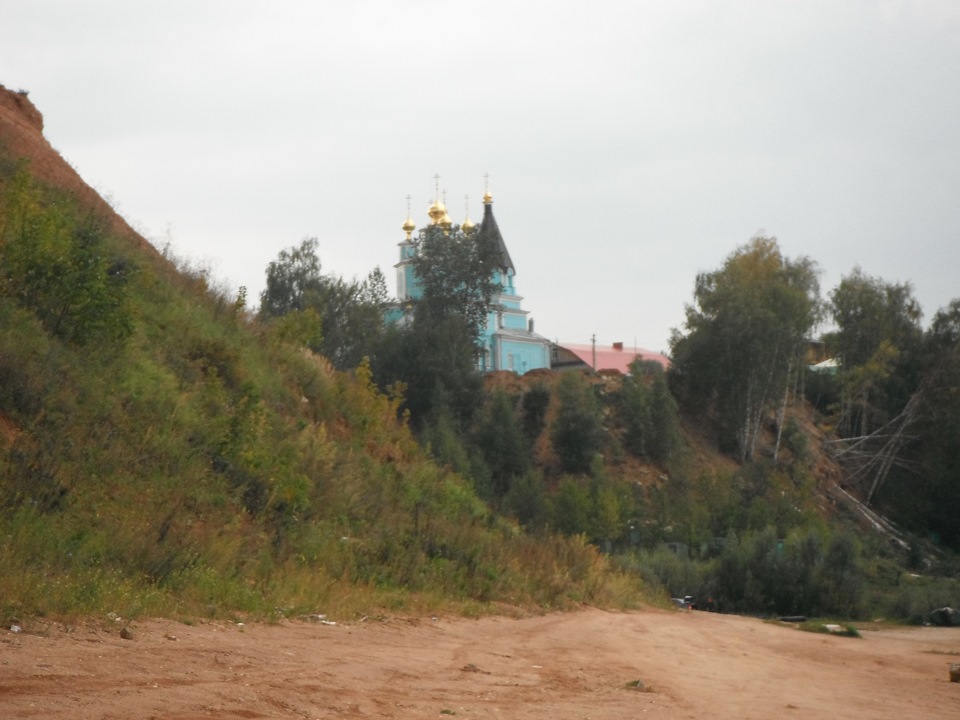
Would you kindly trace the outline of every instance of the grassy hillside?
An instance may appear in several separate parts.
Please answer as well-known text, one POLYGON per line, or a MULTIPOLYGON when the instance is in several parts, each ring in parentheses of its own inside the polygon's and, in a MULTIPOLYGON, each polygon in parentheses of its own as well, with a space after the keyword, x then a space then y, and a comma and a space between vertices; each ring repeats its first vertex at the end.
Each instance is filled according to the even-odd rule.
POLYGON ((113 612, 123 615, 246 612, 258 615, 366 611, 452 604, 467 610, 497 601, 554 608, 576 602, 633 602, 640 583, 609 572, 605 560, 582 540, 543 534, 533 538, 491 513, 461 477, 439 467, 424 453, 398 418, 395 404, 375 389, 364 366, 351 375, 333 371, 323 359, 289 344, 249 319, 243 300, 211 292, 202 273, 182 272, 166 259, 116 231, 116 222, 76 202, 77 194, 37 182, 32 169, 38 159, 15 159, 7 146, 0 165, 0 486, 0 614, 113 612))

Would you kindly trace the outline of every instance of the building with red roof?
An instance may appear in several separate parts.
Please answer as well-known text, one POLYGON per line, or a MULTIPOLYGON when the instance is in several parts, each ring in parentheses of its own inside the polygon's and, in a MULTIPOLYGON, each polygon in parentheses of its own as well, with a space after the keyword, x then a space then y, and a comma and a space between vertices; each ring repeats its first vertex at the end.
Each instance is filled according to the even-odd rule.
POLYGON ((597 371, 617 371, 623 374, 629 374, 629 365, 636 359, 659 362, 666 371, 670 365, 670 360, 663 354, 636 347, 625 347, 623 342, 616 342, 611 345, 591 344, 556 343, 552 347, 552 355, 551 368, 556 370, 579 369, 591 369, 597 371))

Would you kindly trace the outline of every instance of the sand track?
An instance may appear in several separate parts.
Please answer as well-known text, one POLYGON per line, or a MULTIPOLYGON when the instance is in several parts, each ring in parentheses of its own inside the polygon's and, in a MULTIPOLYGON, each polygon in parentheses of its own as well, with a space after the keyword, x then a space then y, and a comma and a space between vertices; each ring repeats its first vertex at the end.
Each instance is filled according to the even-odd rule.
POLYGON ((588 610, 521 619, 397 619, 324 625, 307 621, 239 626, 221 622, 187 625, 157 620, 132 623, 133 640, 120 639, 119 625, 84 623, 72 628, 54 626, 41 633, 0 633, 0 718, 442 718, 685 718, 960 718, 960 684, 949 683, 948 664, 960 661, 960 629, 923 628, 870 631, 861 640, 806 633, 748 618, 698 613, 652 611, 621 613, 588 610), (646 692, 626 687, 635 680, 643 680, 646 692))

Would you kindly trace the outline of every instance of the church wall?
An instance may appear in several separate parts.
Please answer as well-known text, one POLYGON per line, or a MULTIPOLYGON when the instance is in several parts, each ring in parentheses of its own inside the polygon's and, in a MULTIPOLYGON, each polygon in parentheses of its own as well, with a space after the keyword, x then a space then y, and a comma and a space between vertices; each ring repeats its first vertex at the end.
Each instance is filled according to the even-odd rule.
POLYGON ((548 348, 544 345, 503 339, 499 339, 499 360, 498 369, 509 370, 522 374, 533 369, 550 367, 548 348))
POLYGON ((527 320, 525 314, 504 313, 503 318, 503 327, 511 329, 526 330, 527 328, 527 320))
POLYGON ((497 328, 507 328, 517 330, 527 330, 528 325, 527 312, 522 310, 511 311, 511 308, 490 312, 487 317, 486 334, 489 338, 497 328))

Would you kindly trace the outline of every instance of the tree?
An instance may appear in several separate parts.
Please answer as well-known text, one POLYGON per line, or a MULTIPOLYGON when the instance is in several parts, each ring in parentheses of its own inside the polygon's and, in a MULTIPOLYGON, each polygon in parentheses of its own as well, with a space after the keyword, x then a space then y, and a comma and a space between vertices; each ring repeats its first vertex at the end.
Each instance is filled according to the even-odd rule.
POLYGON ((412 260, 413 267, 422 288, 422 295, 416 304, 416 319, 422 322, 438 322, 453 316, 461 318, 467 338, 474 344, 474 353, 477 357, 480 349, 476 346, 492 308, 492 297, 501 288, 493 281, 496 261, 496 248, 484 234, 477 232, 466 233, 456 227, 446 232, 440 226, 432 225, 421 229, 417 245, 417 251, 412 260))
POLYGON ((848 441, 836 446, 836 456, 848 466, 848 483, 869 480, 865 494, 866 503, 870 503, 893 469, 907 462, 905 450, 912 440, 930 380, 922 378, 920 317, 922 313, 909 284, 894 284, 866 275, 857 266, 830 294, 829 308, 837 327, 836 331, 825 336, 826 343, 841 359, 841 367, 837 377, 840 396, 839 414, 836 421, 839 434, 848 441))
POLYGON ((919 304, 913 297, 910 283, 889 283, 867 275, 856 266, 851 274, 842 278, 840 284, 830 293, 828 308, 838 329, 824 338, 841 360, 840 381, 843 395, 841 416, 838 425, 843 434, 867 436, 871 429, 883 424, 902 408, 913 389, 910 368, 914 354, 912 350, 919 347, 922 332, 919 324, 922 314, 919 304))
POLYGON ((378 385, 385 390, 398 384, 405 387, 404 405, 415 428, 420 430, 433 418, 446 413, 461 434, 469 427, 473 414, 482 403, 482 377, 477 367, 474 352, 475 344, 468 339, 468 331, 461 317, 451 316, 433 323, 415 317, 414 322, 400 326, 395 325, 385 328, 372 359, 373 372, 378 385))
POLYGON ((412 322, 391 328, 385 336, 375 363, 375 375, 382 388, 400 381, 407 386, 406 403, 414 423, 422 428, 429 415, 435 415, 441 407, 450 412, 461 432, 468 428, 474 412, 480 405, 481 379, 478 361, 482 350, 479 341, 489 314, 493 310, 492 297, 499 287, 493 280, 497 250, 481 232, 465 233, 456 226, 447 232, 438 225, 421 229, 412 263, 423 294, 413 302, 412 322))
POLYGON ((652 369, 652 378, 650 388, 650 416, 652 421, 646 448, 648 456, 655 461, 662 464, 669 462, 684 443, 682 433, 678 406, 668 386, 665 373, 658 362, 652 369))
POLYGON ((956 299, 937 313, 925 340, 924 384, 925 394, 921 415, 922 419, 916 434, 920 441, 914 452, 919 464, 919 475, 923 480, 922 491, 928 499, 929 507, 928 524, 940 537, 944 543, 956 549, 960 548, 960 445, 957 441, 960 436, 960 299, 956 299))
POLYGON ((801 360, 807 336, 819 317, 819 288, 815 263, 806 257, 793 260, 782 257, 775 238, 755 237, 728 257, 720 270, 697 275, 694 294, 695 304, 686 308, 686 335, 674 330, 670 341, 673 357, 671 381, 685 404, 712 412, 717 416, 724 446, 734 450, 742 462, 753 458, 763 418, 786 387, 791 368, 801 360))
POLYGON ((590 517, 593 505, 588 488, 576 478, 569 476, 564 476, 560 482, 558 489, 550 498, 550 515, 552 519, 551 525, 556 530, 566 535, 572 535, 586 533, 590 530, 590 517))
POLYGON ((854 367, 868 363, 885 340, 900 350, 918 342, 921 334, 919 323, 923 312, 914 297, 911 283, 890 283, 865 274, 860 267, 855 267, 850 275, 843 277, 839 285, 829 295, 829 310, 838 330, 827 337, 845 366, 854 367))
POLYGON ((266 286, 261 295, 260 316, 265 319, 286 317, 283 327, 309 327, 306 344, 310 349, 325 356, 338 369, 353 369, 374 352, 382 329, 382 318, 387 296, 385 281, 379 267, 372 271, 364 282, 346 281, 339 277, 323 274, 317 251, 319 242, 314 238, 305 238, 299 246, 283 250, 266 270, 266 286), (293 315, 306 315, 299 321, 293 315), (315 327, 315 318, 319 318, 319 327, 315 327))
POLYGON ((635 360, 630 366, 631 372, 623 381, 621 393, 620 413, 624 428, 623 440, 627 449, 636 456, 645 456, 647 440, 651 431, 650 393, 645 381, 640 364, 635 360))
POLYGON ((522 397, 521 403, 523 432, 531 448, 546 426, 546 418, 551 396, 549 387, 545 383, 537 382, 528 388, 522 397))
POLYGON ((952 548, 960 548, 960 489, 956 480, 960 475, 960 392, 960 298, 936 313, 918 351, 919 378, 915 392, 896 417, 866 438, 851 444, 854 449, 863 448, 873 463, 864 462, 862 466, 873 473, 872 490, 876 490, 879 502, 885 509, 896 514, 897 520, 919 534, 930 534, 952 548), (890 474, 890 481, 885 485, 886 474, 890 474))
POLYGON ((546 522, 549 506, 544 485, 542 478, 533 472, 529 472, 516 479, 504 500, 504 509, 516 517, 519 523, 526 528, 542 527, 546 522))
POLYGON ((360 298, 365 304, 373 306, 381 310, 385 309, 389 302, 389 294, 385 277, 378 265, 368 274, 361 287, 360 298))
POLYGON ((624 442, 628 449, 636 455, 648 457, 659 463, 666 463, 682 443, 678 406, 670 392, 662 366, 657 362, 636 359, 630 366, 630 374, 625 378, 622 386, 620 411, 624 425, 624 442))
POLYGON ((337 369, 353 369, 373 353, 383 328, 383 301, 377 299, 377 292, 368 286, 368 282, 345 281, 341 278, 324 277, 317 293, 312 299, 312 304, 322 318, 323 340, 319 347, 315 349, 329 359, 337 369))
POLYGON ((600 451, 603 441, 603 426, 601 421, 599 404, 590 386, 581 374, 576 372, 570 372, 562 375, 556 386, 557 410, 551 428, 551 441, 560 461, 563 471, 569 473, 584 474, 589 471, 596 455, 600 451))
POLYGON ((266 317, 279 317, 294 311, 303 311, 309 306, 320 289, 322 282, 321 267, 318 251, 318 242, 316 238, 305 238, 298 247, 281 250, 277 258, 268 265, 266 272, 266 285, 260 296, 260 315, 266 317))
POLYGON ((507 393, 498 387, 488 398, 479 421, 476 433, 476 443, 491 474, 492 488, 496 497, 501 498, 508 493, 515 479, 526 472, 529 460, 528 450, 517 418, 513 403, 507 393))

